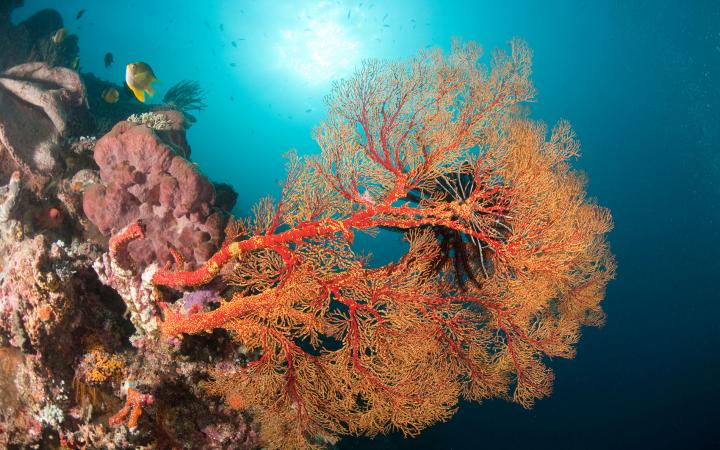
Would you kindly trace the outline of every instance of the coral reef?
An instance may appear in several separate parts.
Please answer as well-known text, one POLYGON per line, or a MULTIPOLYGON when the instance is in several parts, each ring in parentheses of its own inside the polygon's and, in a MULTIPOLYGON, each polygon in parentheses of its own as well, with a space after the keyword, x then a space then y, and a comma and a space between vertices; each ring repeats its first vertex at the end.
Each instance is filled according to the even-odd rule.
POLYGON ((34 14, 23 22, 17 25, 13 25, 10 20, 11 11, 22 4, 23 0, 4 0, 0 5, 0 71, 16 65, 34 61, 43 61, 54 67, 58 66, 70 67, 77 57, 78 51, 78 40, 76 35, 67 36, 59 45, 52 42, 52 36, 63 27, 63 19, 57 11, 50 9, 44 9, 34 14))
MULTIPOLYGON (((155 266, 144 266, 149 259, 160 261, 169 254, 158 226, 164 222, 181 239, 191 239, 192 244, 179 248, 191 263, 214 252, 222 240, 226 213, 213 205, 213 185, 187 159, 190 153, 185 134, 186 124, 181 111, 158 110, 170 125, 161 131, 123 121, 130 115, 149 111, 137 102, 122 109, 87 108, 98 103, 92 82, 87 92, 82 81, 95 79, 69 68, 77 56, 77 38, 70 35, 61 44, 49 42, 63 23, 57 11, 44 10, 17 26, 10 24, 9 12, 22 2, 0 2, 0 163, 0 448, 257 448, 256 424, 198 388, 201 380, 207 379, 208 363, 217 356, 204 349, 179 349, 198 358, 173 358, 167 347, 180 344, 159 340, 157 291, 149 282, 155 266), (131 171, 130 175, 148 176, 155 185, 134 177, 135 193, 146 202, 136 218, 127 210, 127 222, 112 224, 118 230, 127 223, 129 234, 108 240, 112 227, 103 235, 82 211, 86 191, 107 188, 101 175, 116 177, 107 184, 127 182, 127 159, 113 162, 113 149, 127 151, 123 144, 148 143, 131 156, 156 158, 144 165, 131 161, 146 172, 131 171), (157 246, 149 251, 127 249, 139 236, 157 240, 157 246), (117 131, 104 140, 99 138, 120 120, 131 139, 126 143, 117 131), (147 236, 138 232, 137 218, 149 219, 147 236), (138 430, 130 431, 124 418, 137 421, 138 430), (162 197, 155 199, 149 190, 163 188, 162 197), (123 402, 128 403, 127 417, 122 416, 123 402)), ((232 208, 235 197, 224 194, 223 207, 232 208)))
POLYGON ((0 118, 0 446, 11 448, 306 448, 331 446, 344 435, 375 435, 397 429, 410 436, 454 413, 460 399, 506 398, 525 407, 550 394, 554 375, 548 365, 552 357, 572 358, 582 326, 602 324, 604 315, 599 305, 615 265, 604 237, 611 227, 610 213, 586 198, 582 177, 572 170, 568 160, 578 154, 578 144, 568 123, 562 121, 551 130, 523 115, 521 105, 533 98, 529 49, 518 40, 484 67, 475 44, 456 45, 449 55, 429 50, 405 63, 367 62, 354 77, 337 84, 328 100, 329 115, 314 133, 322 152, 315 156, 288 155, 288 173, 279 202, 262 199, 251 218, 227 220, 238 194, 227 184, 210 182, 191 161, 186 135, 190 112, 204 109, 201 89, 195 82, 182 82, 171 89, 162 106, 144 106, 124 94, 115 105, 101 102, 99 92, 113 84, 68 68, 77 54, 77 39, 70 36, 60 45, 47 45, 63 21, 56 12, 46 9, 19 25, 11 24, 8 13, 21 1, 0 3, 0 108, 11 113, 0 118), (408 251, 392 263, 373 266, 351 246, 356 231, 375 233, 379 228, 404 235, 408 251))

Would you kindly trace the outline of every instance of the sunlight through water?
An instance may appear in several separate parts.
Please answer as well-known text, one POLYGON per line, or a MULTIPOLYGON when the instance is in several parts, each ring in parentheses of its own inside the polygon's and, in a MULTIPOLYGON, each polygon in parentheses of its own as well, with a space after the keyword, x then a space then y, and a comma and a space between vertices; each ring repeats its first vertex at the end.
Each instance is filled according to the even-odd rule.
POLYGON ((361 50, 361 43, 352 36, 352 30, 347 26, 342 25, 341 21, 347 17, 345 12, 337 6, 328 4, 319 4, 311 9, 301 11, 293 22, 291 27, 281 28, 279 40, 275 47, 280 70, 293 73, 310 83, 315 84, 324 83, 349 72, 359 62, 361 50))

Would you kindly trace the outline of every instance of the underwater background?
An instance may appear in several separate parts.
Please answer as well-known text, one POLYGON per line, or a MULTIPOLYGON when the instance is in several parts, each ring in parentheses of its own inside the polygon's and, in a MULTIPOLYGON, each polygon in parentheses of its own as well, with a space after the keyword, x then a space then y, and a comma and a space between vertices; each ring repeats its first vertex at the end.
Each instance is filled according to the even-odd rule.
MULTIPOLYGON (((374 440, 344 439, 339 448, 509 449, 514 448, 717 448, 720 394, 720 297, 718 293, 720 237, 720 10, 719 2, 619 1, 484 2, 470 1, 304 1, 300 2, 229 1, 29 1, 13 12, 12 21, 18 23, 44 7, 60 11, 68 31, 79 36, 81 70, 121 85, 126 62, 147 61, 160 80, 158 98, 177 81, 194 78, 207 92, 207 109, 197 114, 197 123, 187 132, 193 159, 211 179, 232 184, 239 195, 235 213, 246 216, 260 196, 279 193, 278 181, 284 177, 284 153, 295 147, 302 155, 319 151, 310 134, 325 114, 323 100, 334 80, 350 76, 364 58, 408 58, 427 46, 449 50, 453 38, 478 41, 488 53, 516 36, 525 39, 534 52, 533 78, 538 94, 530 115, 551 125, 561 118, 569 119, 582 143, 582 156, 572 164, 589 175, 588 194, 612 211, 615 227, 609 238, 618 262, 618 277, 609 284, 603 305, 608 317, 605 327, 584 329, 575 359, 552 361, 556 374, 553 394, 530 410, 502 401, 462 405, 452 420, 428 428, 418 438, 380 437, 374 440), (105 69, 102 55, 112 51, 116 63, 105 69)), ((373 250, 378 261, 391 260, 403 243, 390 234, 391 244, 373 250)))

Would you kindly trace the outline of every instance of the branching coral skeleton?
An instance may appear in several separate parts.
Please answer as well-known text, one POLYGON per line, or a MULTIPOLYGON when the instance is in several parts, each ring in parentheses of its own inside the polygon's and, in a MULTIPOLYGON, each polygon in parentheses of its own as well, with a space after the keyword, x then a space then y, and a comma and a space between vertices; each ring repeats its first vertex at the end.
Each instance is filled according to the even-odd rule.
POLYGON ((353 78, 337 83, 328 101, 329 117, 314 131, 322 155, 301 158, 292 152, 288 157, 288 177, 278 204, 266 200, 203 266, 186 272, 176 251, 177 267, 156 270, 152 284, 178 290, 197 288, 223 275, 232 293, 217 308, 187 313, 165 303, 161 331, 165 337, 226 329, 240 346, 257 350, 259 358, 244 365, 218 364, 206 388, 235 408, 251 410, 261 425, 261 433, 270 448, 319 446, 345 434, 375 435, 395 429, 411 435, 454 414, 458 399, 508 398, 526 407, 550 393, 554 374, 545 364, 551 356, 572 357, 581 326, 602 324, 601 298, 615 266, 604 237, 612 225, 609 213, 586 199, 582 177, 572 171, 567 160, 578 153, 578 143, 567 122, 560 122, 548 135, 546 126, 523 117, 518 107, 534 98, 534 88, 529 80, 531 53, 523 42, 513 41, 509 52, 496 51, 488 68, 479 63, 481 50, 473 44, 455 45, 449 56, 437 51, 423 52, 407 63, 367 62, 353 78), (370 269, 351 247, 355 232, 380 228, 403 232, 410 248, 397 262, 370 269))

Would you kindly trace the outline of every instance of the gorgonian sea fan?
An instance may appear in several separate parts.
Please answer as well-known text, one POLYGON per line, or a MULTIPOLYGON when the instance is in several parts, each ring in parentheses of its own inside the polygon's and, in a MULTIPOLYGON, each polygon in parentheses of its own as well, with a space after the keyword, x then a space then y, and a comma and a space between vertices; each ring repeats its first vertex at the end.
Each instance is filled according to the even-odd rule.
POLYGON ((568 160, 578 154, 579 145, 568 123, 562 120, 551 130, 524 115, 522 105, 533 99, 530 50, 522 41, 511 41, 509 52, 495 51, 488 66, 481 63, 477 44, 455 44, 450 54, 425 50, 406 63, 367 61, 352 78, 337 83, 327 101, 329 115, 314 132, 322 154, 304 157, 289 154, 287 179, 278 203, 265 199, 255 208, 253 219, 238 221, 226 244, 197 271, 161 269, 153 277, 154 284, 184 290, 208 283, 223 271, 231 295, 217 307, 189 314, 174 305, 164 305, 163 333, 168 336, 206 332, 219 328, 227 330, 243 350, 252 349, 256 356, 247 363, 219 363, 206 387, 236 408, 251 410, 261 425, 261 435, 269 448, 320 446, 344 434, 374 435, 398 429, 411 436, 453 414, 459 399, 507 398, 526 407, 550 393, 554 374, 546 364, 550 357, 572 357, 583 325, 600 325, 604 317, 599 305, 607 283, 614 275, 614 261, 604 237, 612 227, 610 213, 586 198, 583 177, 571 169, 568 160), (407 253, 394 263, 372 268, 350 247, 354 232, 380 228, 403 232, 409 244, 407 253))

